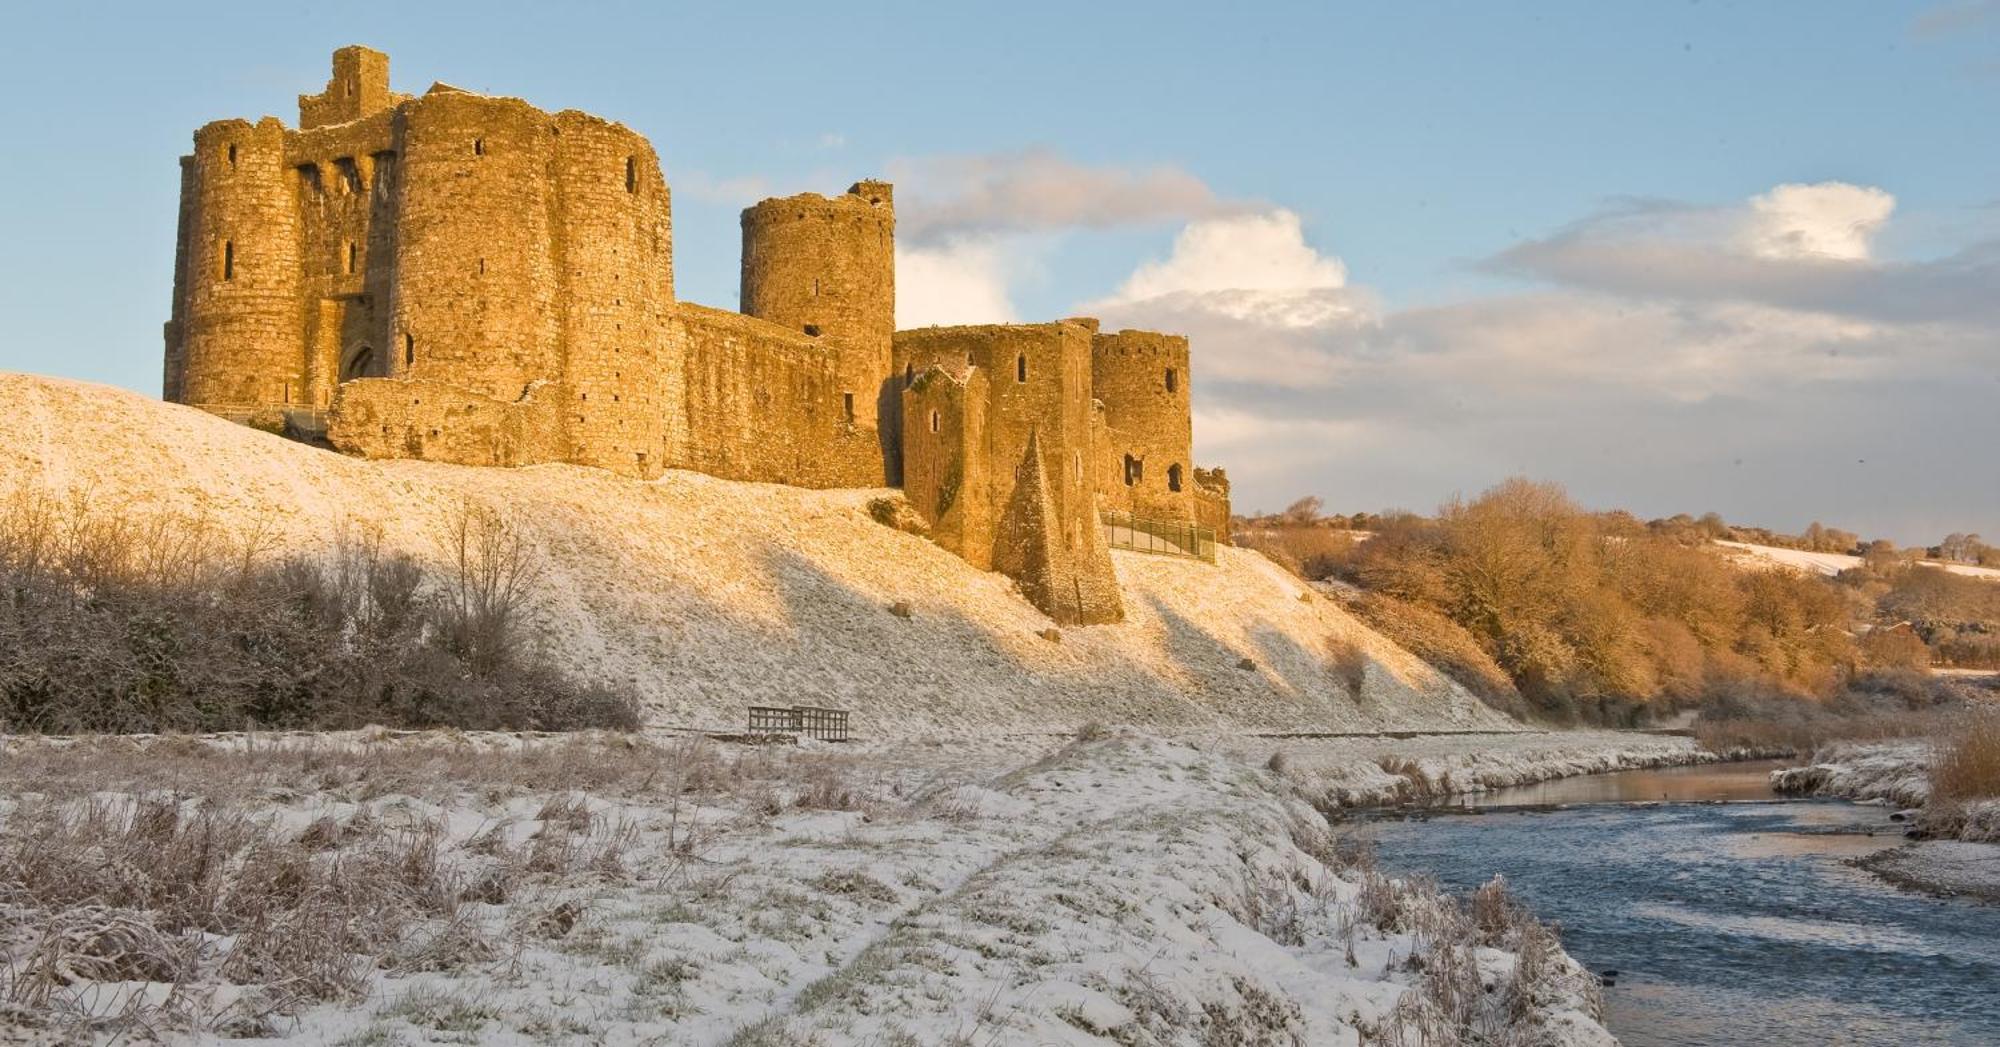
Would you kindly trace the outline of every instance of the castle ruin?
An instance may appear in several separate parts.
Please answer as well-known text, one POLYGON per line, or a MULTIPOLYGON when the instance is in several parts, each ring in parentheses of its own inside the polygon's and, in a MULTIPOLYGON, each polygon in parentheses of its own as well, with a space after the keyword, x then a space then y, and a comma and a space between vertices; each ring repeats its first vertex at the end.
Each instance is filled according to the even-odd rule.
POLYGON ((1148 332, 1100 333, 1096 320, 895 330, 894 200, 890 184, 866 180, 831 198, 812 193, 764 201, 743 211, 740 313, 674 298, 670 192, 647 139, 615 122, 436 84, 419 97, 391 91, 387 56, 360 46, 337 50, 326 90, 299 98, 299 128, 232 118, 203 126, 183 159, 173 304, 165 330, 164 398, 365 457, 505 466, 569 462, 651 479, 667 469, 818 488, 901 486, 937 542, 977 566, 1012 576, 1033 603, 1060 623, 1116 622, 1123 614, 1099 513, 1199 524, 1227 535, 1227 477, 1192 465, 1187 339, 1148 332))

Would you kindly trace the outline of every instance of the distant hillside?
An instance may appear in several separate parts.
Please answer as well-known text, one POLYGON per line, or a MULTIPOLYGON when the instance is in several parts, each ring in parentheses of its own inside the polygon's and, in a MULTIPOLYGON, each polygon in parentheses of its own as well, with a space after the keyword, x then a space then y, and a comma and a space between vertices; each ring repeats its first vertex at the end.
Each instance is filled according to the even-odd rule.
POLYGON ((539 631, 557 662, 577 675, 636 689, 659 727, 740 726, 748 704, 823 704, 855 710, 857 731, 873 736, 1071 729, 1092 719, 1178 729, 1316 731, 1516 728, 1435 670, 1355 620, 1255 552, 1223 548, 1216 565, 1119 552, 1113 555, 1129 619, 1120 625, 1064 629, 1056 642, 1039 635, 1051 625, 999 575, 978 571, 931 543, 874 522, 865 505, 884 491, 814 491, 675 473, 647 483, 575 466, 498 469, 350 459, 109 387, 0 372, 0 496, 32 489, 89 498, 99 510, 196 516, 242 534, 265 529, 273 554, 328 552, 344 533, 379 528, 386 547, 437 560, 446 519, 465 499, 500 510, 527 533, 544 565, 539 631), (1336 664, 1354 665, 1353 650, 1367 666, 1358 696, 1336 664), (909 604, 908 619, 889 612, 897 601, 909 604))
MULTIPOLYGON (((1835 553, 1817 552, 1731 541, 1717 540, 1714 544, 1732 551, 1735 561, 1752 567, 1764 564, 1788 567, 1816 574, 1831 576, 1864 563, 1863 557, 1835 553)), ((1956 574, 1992 580, 2000 580, 2000 569, 1957 563, 1943 563, 1921 560, 1916 562, 1924 566, 1939 568, 1956 574)))

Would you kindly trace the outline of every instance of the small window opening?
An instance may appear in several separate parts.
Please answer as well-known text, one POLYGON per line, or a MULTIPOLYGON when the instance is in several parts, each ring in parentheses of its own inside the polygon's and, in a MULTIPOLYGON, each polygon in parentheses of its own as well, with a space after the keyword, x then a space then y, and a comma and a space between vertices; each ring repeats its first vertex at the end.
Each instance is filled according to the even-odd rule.
POLYGON ((940 417, 938 412, 934 410, 930 413, 929 422, 930 431, 934 432, 938 432, 940 427, 940 417))
POLYGON ((474 151, 475 155, 485 155, 483 139, 477 137, 474 142, 474 151))
POLYGON ((1080 482, 1083 478, 1083 470, 1080 451, 1074 451, 1073 454, 1075 478, 1080 482))
POLYGON ((222 276, 224 280, 233 280, 234 272, 234 252, 233 241, 225 241, 223 256, 223 267, 222 276))
POLYGON ((907 364, 903 378, 903 384, 907 388, 914 384, 914 368, 913 364, 907 364))
POLYGON ((820 293, 820 279, 815 277, 813 281, 812 292, 812 296, 815 298, 819 297, 820 293))
POLYGON ((486 261, 482 256, 478 261, 478 271, 480 275, 485 275, 486 271, 486 261))
POLYGON ((1123 456, 1124 473, 1123 478, 1125 486, 1133 486, 1139 483, 1143 477, 1143 461, 1129 454, 1123 456))
POLYGON ((227 162, 233 168, 236 166, 238 157, 238 149, 236 144, 230 143, 227 147, 226 154, 227 162))
POLYGON ((852 423, 856 420, 855 405, 855 395, 851 392, 843 392, 843 415, 846 422, 852 423))
POLYGON ((1170 491, 1178 492, 1182 490, 1182 467, 1177 462, 1168 467, 1168 486, 1170 491))
POLYGON ((637 169, 635 157, 628 156, 625 161, 625 188, 628 193, 636 193, 637 187, 637 169))
POLYGON ((1016 377, 1017 383, 1025 383, 1027 379, 1028 364, 1025 355, 1017 355, 1016 368, 1016 377))
POLYGON ((414 359, 414 342, 413 335, 406 332, 405 337, 405 362, 406 366, 413 365, 414 359))
POLYGON ((1175 393, 1178 389, 1178 376, 1176 368, 1168 367, 1165 372, 1165 380, 1166 390, 1170 393, 1175 393))
POLYGON ((345 272, 352 275, 356 270, 358 259, 358 247, 355 242, 349 241, 346 246, 345 272))
POLYGON ((820 335, 820 329, 818 325, 812 324, 807 324, 802 327, 804 332, 807 336, 817 337, 820 335))

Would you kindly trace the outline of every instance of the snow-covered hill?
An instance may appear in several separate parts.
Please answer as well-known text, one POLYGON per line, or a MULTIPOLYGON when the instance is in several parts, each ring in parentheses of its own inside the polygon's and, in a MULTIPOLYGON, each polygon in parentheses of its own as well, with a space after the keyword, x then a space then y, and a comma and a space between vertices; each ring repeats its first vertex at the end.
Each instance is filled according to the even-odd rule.
POLYGON ((99 511, 179 514, 241 533, 263 528, 275 550, 323 554, 345 535, 378 528, 386 546, 437 560, 446 523, 466 500, 500 510, 529 536, 543 564, 541 633, 556 660, 578 674, 637 690, 657 727, 739 727, 749 704, 820 704, 854 710, 856 732, 873 737, 1069 729, 1092 719, 1172 730, 1301 731, 1510 729, 1517 727, 1257 554, 1222 548, 1216 565, 1115 552, 1128 620, 1118 625, 1063 629, 1058 641, 1039 635, 1051 626, 1001 575, 978 571, 928 542, 874 522, 865 506, 884 491, 812 491, 677 473, 646 483, 569 465, 500 469, 349 459, 124 391, 83 383, 0 372, 0 495, 24 488, 87 496, 99 511), (1367 655, 1366 681, 1356 696, 1328 661, 1349 643, 1367 655), (889 613, 896 602, 909 604, 909 618, 889 613))

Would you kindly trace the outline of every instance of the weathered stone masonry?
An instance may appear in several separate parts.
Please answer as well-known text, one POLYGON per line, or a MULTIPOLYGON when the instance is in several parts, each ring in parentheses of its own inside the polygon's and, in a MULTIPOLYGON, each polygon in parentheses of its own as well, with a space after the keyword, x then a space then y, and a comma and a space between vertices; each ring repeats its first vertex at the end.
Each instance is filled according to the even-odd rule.
POLYGON ((244 423, 328 443, 350 454, 507 466, 566 461, 648 478, 677 467, 734 479, 824 487, 903 485, 938 542, 979 566, 1009 573, 1034 603, 1060 622, 1112 622, 1123 615, 1097 514, 1103 508, 1227 528, 1227 479, 1192 466, 1186 339, 1147 332, 1099 333, 1095 320, 895 332, 894 197, 889 183, 862 180, 841 195, 769 199, 743 211, 741 313, 678 302, 673 292, 670 194, 651 144, 628 128, 576 111, 558 112, 436 84, 419 97, 391 91, 387 55, 351 46, 336 52, 326 90, 300 98, 297 130, 271 117, 206 124, 182 160, 173 306, 165 330, 164 396, 244 423))

